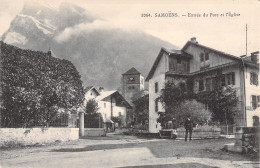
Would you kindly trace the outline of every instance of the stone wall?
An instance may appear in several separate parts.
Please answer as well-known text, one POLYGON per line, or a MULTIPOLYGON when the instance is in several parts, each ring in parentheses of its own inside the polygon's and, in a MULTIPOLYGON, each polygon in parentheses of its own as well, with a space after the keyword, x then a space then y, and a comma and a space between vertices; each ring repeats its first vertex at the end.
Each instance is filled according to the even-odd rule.
POLYGON ((2 146, 15 145, 13 144, 31 145, 39 143, 40 144, 51 143, 57 141, 62 141, 75 140, 79 139, 79 129, 77 128, 0 128, 0 147, 2 146))
MULTIPOLYGON (((203 127, 199 128, 194 128, 192 134, 192 138, 219 138, 220 136, 221 129, 218 127, 203 127)), ((177 131, 177 138, 185 138, 185 128, 178 128, 177 131)))
POLYGON ((84 131, 84 136, 106 136, 106 132, 104 128, 85 128, 84 131))

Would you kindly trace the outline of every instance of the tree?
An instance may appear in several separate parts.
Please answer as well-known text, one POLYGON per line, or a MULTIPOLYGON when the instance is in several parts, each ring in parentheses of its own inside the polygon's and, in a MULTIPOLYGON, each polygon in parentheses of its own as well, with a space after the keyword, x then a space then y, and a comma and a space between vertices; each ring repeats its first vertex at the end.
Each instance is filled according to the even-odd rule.
POLYGON ((80 76, 74 65, 70 61, 58 59, 53 57, 47 53, 35 51, 19 49, 19 48, 1 42, 2 62, 3 65, 1 82, 3 93, 2 92, 3 102, 1 107, 2 115, 2 122, 4 127, 24 127, 48 125, 56 118, 58 113, 75 109, 82 104, 83 96, 83 90, 82 81, 80 80, 80 76))
POLYGON ((98 112, 99 108, 98 103, 94 100, 96 99, 91 99, 87 101, 85 109, 84 122, 85 127, 90 128, 98 128, 99 126, 100 118, 100 114, 98 112))
POLYGON ((111 119, 114 123, 118 123, 118 126, 121 126, 122 124, 122 119, 119 115, 118 117, 112 116, 111 119))
POLYGON ((133 112, 134 120, 135 124, 141 124, 143 126, 145 125, 146 121, 150 120, 149 119, 149 94, 144 94, 143 92, 139 92, 133 96, 132 100, 134 107, 133 112))
POLYGON ((212 120, 215 121, 222 123, 225 123, 226 125, 235 123, 234 122, 234 118, 238 109, 237 108, 238 103, 239 101, 236 92, 236 90, 228 86, 223 86, 225 87, 219 88, 202 96, 198 96, 197 99, 198 100, 203 103, 208 105, 209 108, 212 112, 212 120))
POLYGON ((168 121, 172 121, 175 128, 179 127, 182 123, 183 125, 184 120, 188 114, 191 115, 192 119, 197 123, 204 123, 208 120, 210 119, 211 113, 206 109, 205 105, 201 103, 194 99, 194 98, 188 90, 186 84, 183 82, 181 82, 177 85, 171 82, 167 82, 161 92, 161 94, 158 98, 158 101, 161 102, 165 110, 165 112, 161 112, 159 117, 157 121, 160 123, 162 127, 165 127, 168 121))

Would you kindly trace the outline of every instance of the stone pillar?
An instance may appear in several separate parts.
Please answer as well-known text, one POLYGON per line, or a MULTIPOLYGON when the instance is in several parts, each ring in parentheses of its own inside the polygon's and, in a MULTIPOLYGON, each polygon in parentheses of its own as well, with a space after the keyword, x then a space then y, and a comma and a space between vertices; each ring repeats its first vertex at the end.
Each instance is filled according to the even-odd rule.
POLYGON ((83 112, 79 112, 79 120, 80 124, 79 125, 79 136, 84 136, 84 113, 83 112))

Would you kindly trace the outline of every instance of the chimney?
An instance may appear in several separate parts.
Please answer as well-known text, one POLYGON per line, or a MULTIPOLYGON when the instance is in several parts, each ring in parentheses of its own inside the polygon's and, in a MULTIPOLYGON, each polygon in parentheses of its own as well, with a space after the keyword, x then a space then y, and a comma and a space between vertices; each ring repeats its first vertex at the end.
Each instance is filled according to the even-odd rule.
POLYGON ((259 51, 255 51, 257 52, 252 52, 251 55, 251 61, 254 63, 258 64, 259 62, 259 51))
POLYGON ((99 87, 98 91, 99 89, 99 92, 101 92, 105 89, 103 87, 99 87))
POLYGON ((193 37, 189 40, 193 43, 198 43, 196 39, 196 37, 193 37))
POLYGON ((50 49, 47 53, 49 56, 52 56, 52 53, 50 49))

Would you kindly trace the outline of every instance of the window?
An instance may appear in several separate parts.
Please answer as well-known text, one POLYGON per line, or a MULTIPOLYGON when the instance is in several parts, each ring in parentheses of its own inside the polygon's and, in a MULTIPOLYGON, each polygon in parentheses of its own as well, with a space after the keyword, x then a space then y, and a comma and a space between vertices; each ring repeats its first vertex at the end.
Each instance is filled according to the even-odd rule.
POLYGON ((226 82, 228 82, 225 84, 230 85, 235 85, 235 73, 233 72, 226 74, 226 80, 227 78, 226 82))
POLYGON ((205 68, 210 66, 209 55, 209 53, 201 53, 200 56, 200 60, 201 64, 200 62, 200 68, 205 68))
POLYGON ((199 91, 203 91, 204 89, 204 82, 202 78, 200 81, 199 79, 199 91))
POLYGON ((211 85, 212 79, 211 78, 207 78, 206 81, 206 91, 211 91, 212 89, 212 83, 211 85))
POLYGON ((104 103, 104 108, 106 108, 106 103, 104 103))
POLYGON ((156 82, 155 85, 155 93, 159 92, 158 91, 158 82, 156 82))
POLYGON ((120 111, 119 114, 120 117, 122 115, 120 111))
POLYGON ((169 56, 169 70, 171 71, 175 71, 176 69, 176 62, 174 57, 173 56, 169 56))
POLYGON ((205 53, 205 61, 209 60, 209 53, 205 53))
POLYGON ((204 53, 201 53, 200 56, 200 61, 203 62, 204 62, 204 53))
POLYGON ((255 108, 260 107, 260 96, 258 95, 259 96, 253 95, 251 95, 251 106, 253 109, 257 109, 255 108))
POLYGON ((177 58, 177 63, 180 64, 181 64, 181 59, 179 58, 177 58))
POLYGON ((250 85, 254 85, 258 86, 258 74, 257 74, 253 72, 251 72, 250 75, 250 85))
POLYGON ((222 75, 221 76, 221 86, 225 86, 226 84, 226 79, 224 74, 222 75))
POLYGON ((155 112, 158 112, 158 99, 156 99, 155 102, 155 112))

